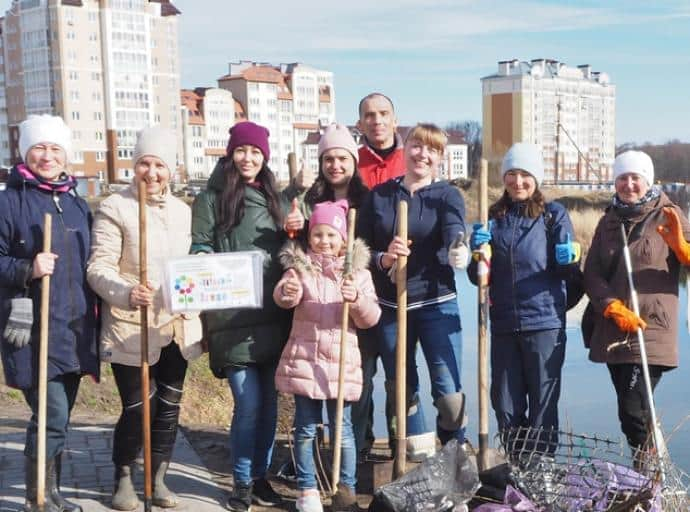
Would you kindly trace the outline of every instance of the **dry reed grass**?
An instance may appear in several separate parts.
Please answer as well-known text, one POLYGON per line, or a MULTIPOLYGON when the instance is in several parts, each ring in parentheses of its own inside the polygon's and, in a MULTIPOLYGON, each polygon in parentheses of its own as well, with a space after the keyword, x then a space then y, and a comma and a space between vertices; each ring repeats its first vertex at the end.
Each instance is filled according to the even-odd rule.
POLYGON ((569 213, 573 226, 576 240, 582 245, 582 256, 581 261, 585 261, 597 224, 603 215, 604 211, 600 209, 588 208, 580 210, 570 210, 569 213))

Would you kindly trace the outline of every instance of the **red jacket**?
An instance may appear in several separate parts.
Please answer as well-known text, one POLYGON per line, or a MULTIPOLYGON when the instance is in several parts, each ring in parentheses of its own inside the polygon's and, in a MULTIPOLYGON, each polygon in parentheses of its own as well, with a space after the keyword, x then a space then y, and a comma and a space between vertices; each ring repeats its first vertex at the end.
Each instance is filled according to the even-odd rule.
POLYGON ((396 134, 396 149, 384 159, 377 154, 365 143, 359 147, 359 161, 358 166, 359 172, 366 186, 370 189, 393 178, 403 175, 405 171, 404 155, 402 142, 396 134))

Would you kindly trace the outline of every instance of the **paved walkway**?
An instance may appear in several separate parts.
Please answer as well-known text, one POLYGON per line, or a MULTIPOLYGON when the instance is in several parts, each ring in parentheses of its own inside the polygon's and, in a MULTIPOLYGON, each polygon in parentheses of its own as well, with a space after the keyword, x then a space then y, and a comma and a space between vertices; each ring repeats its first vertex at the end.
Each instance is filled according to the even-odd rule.
MULTIPOLYGON (((63 460, 62 493, 65 497, 81 505, 85 512, 109 511, 110 499, 113 487, 113 466, 111 460, 111 449, 112 427, 72 423, 63 460)), ((224 510, 224 494, 213 481, 211 476, 182 432, 178 430, 173 459, 166 480, 169 487, 175 490, 181 502, 176 511, 207 512, 224 510)), ((0 512, 17 512, 23 510, 24 496, 24 432, 0 432, 0 512)), ((141 499, 143 495, 143 471, 140 466, 134 483, 141 499)), ((138 510, 143 510, 143 503, 138 510)))

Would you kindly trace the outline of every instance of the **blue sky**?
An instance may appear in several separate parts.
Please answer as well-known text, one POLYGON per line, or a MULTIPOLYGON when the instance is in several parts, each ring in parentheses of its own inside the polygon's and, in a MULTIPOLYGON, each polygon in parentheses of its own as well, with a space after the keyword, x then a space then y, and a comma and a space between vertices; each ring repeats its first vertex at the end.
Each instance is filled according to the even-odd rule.
MULTIPOLYGON (((562 2, 499 0, 476 1, 454 0, 353 0, 330 2, 320 0, 171 0, 179 9, 182 87, 215 86, 217 78, 226 73, 228 62, 244 59, 276 63, 298 61, 335 72, 337 120, 351 124, 356 118, 356 106, 361 96, 378 89, 394 99, 401 124, 430 121, 444 125, 452 120, 481 120, 481 77, 495 72, 498 60, 552 58, 572 66, 589 63, 595 71, 607 72, 617 87, 617 142, 664 142, 674 137, 690 143, 690 0, 647 1, 629 0, 562 2)), ((10 0, 0 1, 6 10, 10 0)))
POLYGON ((617 87, 617 142, 664 142, 673 137, 690 142, 690 4, 688 0, 654 2, 642 1, 575 2, 424 0, 352 0, 337 2, 306 0, 228 2, 224 0, 172 0, 181 11, 180 26, 182 83, 184 87, 210 86, 227 71, 227 62, 245 59, 276 63, 298 61, 334 72, 338 121, 350 123, 355 121, 357 100, 369 92, 380 89, 394 99, 401 123, 410 124, 419 121, 447 122, 465 119, 481 120, 481 77, 495 72, 498 60, 552 58, 573 66, 589 62, 595 71, 607 72, 617 87))

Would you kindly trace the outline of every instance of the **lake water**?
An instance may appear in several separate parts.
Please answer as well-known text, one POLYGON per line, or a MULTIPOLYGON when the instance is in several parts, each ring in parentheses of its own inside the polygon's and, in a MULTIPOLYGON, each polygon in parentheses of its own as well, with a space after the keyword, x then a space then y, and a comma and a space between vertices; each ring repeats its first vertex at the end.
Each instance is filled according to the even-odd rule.
MULTIPOLYGON (((622 437, 619 426, 615 394, 606 365, 591 363, 582 342, 579 326, 582 304, 567 315, 567 353, 562 375, 563 379, 559 409, 561 428, 576 433, 586 433, 618 439, 622 437)), ((681 288, 679 331, 680 366, 675 370, 665 373, 655 391, 657 414, 666 433, 676 430, 668 441, 668 446, 673 462, 690 474, 690 356, 690 337, 687 326, 687 288, 681 288)), ((469 418, 467 434, 471 442, 477 446, 477 418, 478 414, 477 385, 477 289, 468 280, 465 271, 456 273, 463 334, 462 384, 467 397, 467 411, 469 418)), ((376 376, 375 401, 376 408, 375 431, 377 437, 387 436, 383 414, 383 370, 380 365, 376 376)), ((428 418, 436 418, 430 394, 428 371, 420 351, 418 358, 421 387, 421 395, 428 418)), ((496 425, 492 410, 490 410, 490 437, 493 446, 496 425)))

